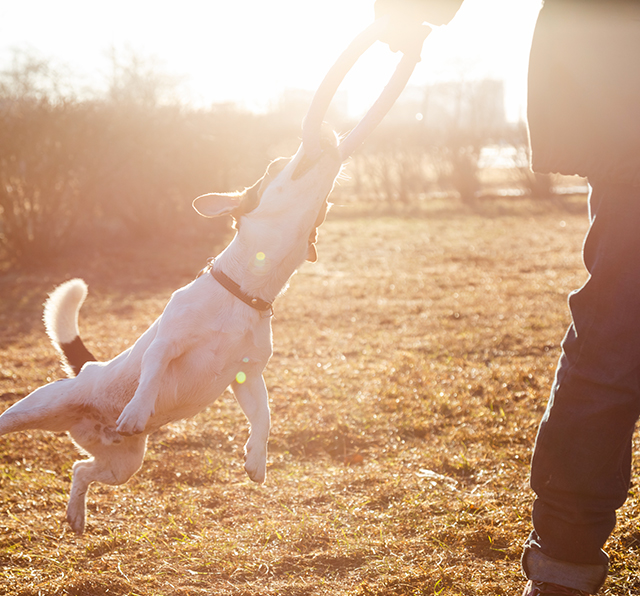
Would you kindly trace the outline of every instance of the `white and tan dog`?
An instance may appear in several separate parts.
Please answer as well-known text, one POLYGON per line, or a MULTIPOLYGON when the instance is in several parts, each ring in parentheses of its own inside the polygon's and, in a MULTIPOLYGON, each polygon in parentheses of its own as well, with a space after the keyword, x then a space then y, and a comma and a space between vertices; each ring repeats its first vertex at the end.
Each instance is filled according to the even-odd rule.
POLYGON ((261 484, 265 479, 270 418, 267 391, 261 374, 272 353, 270 314, 271 305, 302 261, 316 259, 315 239, 328 207, 327 199, 342 166, 334 134, 331 142, 323 142, 323 151, 314 161, 307 158, 302 147, 292 159, 273 161, 264 177, 243 193, 202 195, 194 201, 194 207, 203 216, 235 215, 238 231, 231 243, 199 277, 173 294, 162 314, 130 348, 108 362, 96 362, 79 339, 76 317, 87 292, 85 283, 78 279, 65 282, 54 291, 45 305, 45 321, 48 334, 65 359, 66 368, 78 373, 76 377, 60 380, 39 388, 0 415, 0 435, 27 429, 69 432, 76 444, 93 457, 75 462, 67 518, 75 533, 83 533, 85 522, 85 496, 91 481, 115 485, 125 483, 142 465, 148 435, 169 422, 191 417, 213 403, 230 385, 250 424, 250 435, 245 447, 245 470, 252 480, 261 484))
POLYGON ((270 317, 272 300, 285 288, 290 277, 305 259, 315 261, 317 228, 323 222, 328 206, 327 199, 346 159, 383 118, 400 94, 420 57, 420 44, 404 55, 386 88, 360 123, 338 146, 335 133, 321 134, 323 117, 342 79, 362 53, 383 35, 388 22, 379 20, 361 33, 338 59, 317 90, 303 126, 303 143, 293 159, 273 162, 262 179, 241 193, 204 195, 193 201, 197 212, 210 218, 228 214, 235 216, 238 232, 230 244, 197 279, 174 293, 164 311, 131 348, 106 363, 95 362, 78 335, 77 316, 88 290, 83 280, 70 280, 55 290, 45 305, 45 322, 50 339, 62 353, 70 373, 78 376, 42 386, 0 415, 0 435, 27 429, 69 431, 74 441, 92 457, 75 462, 67 518, 74 531, 82 534, 85 523, 85 495, 93 481, 116 485, 126 482, 142 465, 148 435, 169 422, 191 417, 210 405, 230 385, 250 424, 250 435, 245 447, 245 469, 251 479, 262 484, 265 479, 270 417, 267 392, 262 373, 272 353, 270 317))

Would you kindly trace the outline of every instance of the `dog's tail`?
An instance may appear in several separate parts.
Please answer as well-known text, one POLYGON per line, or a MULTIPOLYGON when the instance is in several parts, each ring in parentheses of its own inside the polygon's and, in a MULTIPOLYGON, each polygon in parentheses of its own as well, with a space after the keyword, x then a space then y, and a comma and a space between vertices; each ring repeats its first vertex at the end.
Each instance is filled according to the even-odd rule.
POLYGON ((77 375, 85 363, 97 360, 87 349, 79 335, 78 324, 78 313, 88 293, 87 284, 81 279, 76 278, 68 281, 57 287, 50 295, 44 305, 44 320, 46 331, 56 350, 60 352, 62 367, 69 376, 77 375))

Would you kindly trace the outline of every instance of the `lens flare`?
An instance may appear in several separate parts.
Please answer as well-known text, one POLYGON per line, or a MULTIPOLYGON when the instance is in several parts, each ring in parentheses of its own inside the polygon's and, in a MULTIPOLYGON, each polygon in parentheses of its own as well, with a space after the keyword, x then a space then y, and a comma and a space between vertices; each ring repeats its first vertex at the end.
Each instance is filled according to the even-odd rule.
POLYGON ((256 253, 254 260, 254 267, 256 271, 266 272, 266 266, 267 262, 265 253, 261 251, 256 253))
POLYGON ((246 380, 246 375, 243 371, 239 371, 236 376, 236 382, 240 384, 243 384, 246 380))

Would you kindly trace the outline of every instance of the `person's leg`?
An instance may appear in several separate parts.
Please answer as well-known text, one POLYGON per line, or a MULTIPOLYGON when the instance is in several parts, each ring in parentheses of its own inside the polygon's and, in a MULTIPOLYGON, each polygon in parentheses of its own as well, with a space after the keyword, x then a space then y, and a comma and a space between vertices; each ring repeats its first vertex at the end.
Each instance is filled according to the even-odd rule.
POLYGON ((533 509, 534 531, 525 545, 523 567, 529 579, 555 583, 595 594, 606 577, 608 559, 602 548, 615 525, 615 510, 624 503, 629 488, 632 434, 640 412, 640 187, 594 183, 590 199, 591 225, 584 247, 584 261, 590 276, 585 285, 569 297, 572 324, 562 343, 563 352, 547 409, 540 426, 532 460, 531 485, 537 496, 533 509))

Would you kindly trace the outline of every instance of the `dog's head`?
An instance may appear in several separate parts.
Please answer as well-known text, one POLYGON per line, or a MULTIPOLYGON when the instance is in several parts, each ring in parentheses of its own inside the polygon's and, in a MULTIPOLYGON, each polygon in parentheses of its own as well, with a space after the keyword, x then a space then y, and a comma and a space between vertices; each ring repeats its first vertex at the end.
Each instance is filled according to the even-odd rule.
POLYGON ((329 208, 328 197, 340 172, 342 161, 338 151, 336 133, 323 131, 322 140, 322 152, 314 159, 308 158, 302 146, 292 158, 280 158, 272 162, 263 176, 252 186, 242 191, 233 193, 213 193, 199 196, 192 203, 198 213, 206 217, 217 217, 230 214, 234 217, 236 227, 244 242, 255 244, 260 253, 271 259, 281 260, 287 258, 298 261, 295 266, 305 259, 312 262, 318 260, 316 247, 318 228, 323 222, 329 208))

